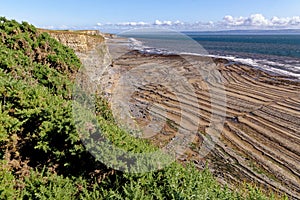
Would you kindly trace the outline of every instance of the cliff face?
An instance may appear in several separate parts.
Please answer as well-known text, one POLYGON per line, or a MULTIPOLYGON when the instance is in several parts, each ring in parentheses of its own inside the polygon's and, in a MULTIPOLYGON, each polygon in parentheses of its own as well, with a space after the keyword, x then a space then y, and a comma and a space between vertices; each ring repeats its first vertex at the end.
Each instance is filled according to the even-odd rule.
POLYGON ((47 31, 49 34, 63 44, 71 48, 76 52, 87 52, 93 49, 96 45, 104 42, 104 38, 100 32, 95 30, 96 31, 90 30, 92 31, 47 31))
POLYGON ((73 49, 78 57, 79 57, 83 65, 83 69, 85 73, 92 81, 99 80, 104 69, 111 64, 112 60, 105 42, 105 39, 103 34, 96 30, 71 31, 63 31, 43 30, 39 30, 42 32, 46 32, 50 34, 54 38, 63 44, 73 49))

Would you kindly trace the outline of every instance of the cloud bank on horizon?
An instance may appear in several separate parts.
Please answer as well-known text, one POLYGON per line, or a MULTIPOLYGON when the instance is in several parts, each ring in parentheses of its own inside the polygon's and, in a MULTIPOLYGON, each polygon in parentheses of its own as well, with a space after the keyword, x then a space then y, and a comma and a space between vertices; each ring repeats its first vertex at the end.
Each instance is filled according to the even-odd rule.
POLYGON ((91 27, 71 27, 65 26, 57 27, 49 26, 42 28, 57 29, 89 29, 112 30, 126 30, 134 28, 165 28, 184 31, 192 30, 195 31, 207 31, 230 30, 238 30, 236 29, 244 30, 263 29, 261 30, 284 29, 300 29, 300 16, 287 17, 283 18, 274 16, 274 17, 268 19, 261 14, 253 14, 247 17, 239 16, 241 17, 236 17, 229 15, 224 16, 222 20, 214 22, 213 21, 205 22, 200 22, 202 21, 192 23, 188 22, 175 21, 163 20, 156 20, 152 23, 140 21, 135 22, 107 23, 98 23, 91 27))

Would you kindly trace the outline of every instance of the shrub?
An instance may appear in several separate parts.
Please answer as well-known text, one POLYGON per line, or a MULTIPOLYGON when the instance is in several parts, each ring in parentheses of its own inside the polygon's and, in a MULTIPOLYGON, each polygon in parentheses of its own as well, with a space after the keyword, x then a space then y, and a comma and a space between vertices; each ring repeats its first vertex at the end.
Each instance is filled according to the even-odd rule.
MULTIPOLYGON (((71 98, 71 94, 74 78, 81 65, 79 60, 72 50, 56 41, 46 33, 41 33, 33 26, 25 22, 21 23, 0 17, 0 159, 0 199, 237 199, 266 199, 265 195, 260 190, 250 187, 245 194, 237 193, 219 185, 207 169, 201 173, 191 165, 184 167, 177 162, 159 171, 140 174, 131 174, 113 170, 98 162, 84 147, 76 130, 76 124, 85 129, 85 123, 79 119, 75 122, 72 115, 72 106, 77 104, 71 98)), ((97 115, 94 119, 104 136, 116 146, 126 151, 135 152, 151 152, 158 149, 148 141, 132 137, 129 132, 119 127, 114 120, 107 102, 100 96, 96 96, 96 111, 97 115)), ((90 144, 100 138, 96 131, 87 132, 90 144)), ((87 117, 84 106, 78 108, 83 117, 87 117)), ((91 144, 90 150, 102 151, 91 144)), ((157 156, 154 160, 161 159, 157 156)), ((124 169, 129 166, 124 164, 124 169)))

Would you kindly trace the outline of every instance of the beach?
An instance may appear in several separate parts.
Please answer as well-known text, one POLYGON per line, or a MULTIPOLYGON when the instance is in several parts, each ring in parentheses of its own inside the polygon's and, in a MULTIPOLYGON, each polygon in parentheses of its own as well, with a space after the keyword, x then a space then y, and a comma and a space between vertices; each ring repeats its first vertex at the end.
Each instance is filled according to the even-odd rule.
MULTIPOLYGON (((120 79, 126 75, 132 74, 131 78, 123 79, 132 81, 136 88, 130 95, 129 104, 131 117, 142 127, 147 127, 151 120, 158 121, 167 118, 161 129, 155 134, 147 136, 153 143, 163 148, 167 146, 176 138, 186 138, 178 130, 182 128, 182 130, 193 132, 192 141, 188 140, 189 144, 177 152, 177 161, 184 163, 191 161, 200 169, 204 168, 207 162, 209 168, 221 183, 228 184, 233 189, 235 184, 241 184, 247 182, 261 186, 266 189, 287 193, 295 198, 299 198, 300 194, 300 98, 300 85, 299 81, 288 76, 271 74, 254 67, 235 63, 225 59, 217 58, 208 58, 190 55, 164 55, 130 51, 124 47, 124 40, 107 41, 107 45, 111 47, 121 44, 123 48, 110 48, 119 50, 114 56, 112 64, 106 68, 102 78, 102 86, 109 99, 113 99, 113 95, 121 85, 120 79), (185 82, 193 87, 192 92, 186 92, 171 85, 164 85, 163 81, 151 77, 151 73, 158 77, 155 71, 164 67, 175 69, 185 82), (215 145, 203 154, 203 147, 205 150, 205 139, 209 135, 213 138, 214 131, 218 131, 216 139, 211 139, 215 145), (132 79, 142 80, 146 76, 152 81, 136 84, 132 79), (153 65, 151 72, 145 68, 149 63, 153 65), (212 117, 220 121, 212 124, 212 117), (215 69, 210 69, 212 62, 215 69), (210 80, 206 79, 205 75, 210 76, 210 80), (226 99, 218 99, 219 96, 226 99), (200 73, 196 70, 202 69, 200 73), (221 128, 216 127, 221 124, 221 128)), ((125 86, 123 84, 124 94, 126 94, 125 86)))

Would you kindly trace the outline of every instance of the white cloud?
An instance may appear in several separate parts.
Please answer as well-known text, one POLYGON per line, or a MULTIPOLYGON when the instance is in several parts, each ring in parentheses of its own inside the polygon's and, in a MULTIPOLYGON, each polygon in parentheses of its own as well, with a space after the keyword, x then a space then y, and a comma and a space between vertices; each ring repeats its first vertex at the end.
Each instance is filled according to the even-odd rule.
POLYGON ((156 21, 152 24, 157 25, 162 25, 162 22, 159 20, 154 20, 156 21))
POLYGON ((96 23, 96 26, 104 27, 107 26, 125 26, 123 27, 130 26, 145 26, 149 25, 148 23, 144 22, 123 22, 119 23, 115 23, 117 24, 111 23, 106 23, 104 24, 100 23, 96 23))
MULTIPOLYGON (((202 21, 194 22, 182 22, 178 20, 174 21, 168 20, 162 20, 158 19, 151 23, 150 22, 136 21, 117 23, 97 23, 94 27, 103 30, 127 30, 133 28, 146 28, 161 27, 170 29, 181 30, 209 31, 219 30, 240 29, 277 29, 296 28, 300 29, 300 16, 286 17, 281 17, 275 16, 271 18, 267 18, 263 15, 258 13, 259 14, 253 14, 249 16, 237 16, 227 15, 218 21, 210 21, 206 22, 202 21)), ((63 28, 67 29, 67 27, 59 27, 59 30, 63 28)), ((69 28, 74 28, 73 26, 69 28)))
POLYGON ((248 17, 234 17, 230 15, 226 15, 223 19, 224 24, 228 26, 268 26, 270 23, 271 22, 267 19, 261 14, 253 14, 248 17))
POLYGON ((275 16, 271 18, 271 23, 276 26, 284 26, 288 25, 288 24, 290 20, 289 18, 280 18, 275 16))
POLYGON ((290 25, 300 25, 300 16, 295 16, 291 18, 289 22, 290 22, 290 25))
POLYGON ((145 22, 121 22, 123 23, 119 23, 115 25, 124 26, 144 26, 149 24, 145 22))
POLYGON ((262 14, 254 14, 249 17, 247 18, 246 19, 244 22, 245 25, 254 26, 266 26, 270 25, 269 20, 265 18, 262 14))
POLYGON ((183 25, 184 23, 178 20, 177 19, 176 21, 172 23, 175 25, 183 25))
POLYGON ((245 20, 245 18, 243 17, 235 18, 229 15, 225 15, 227 16, 224 16, 223 21, 224 21, 226 25, 233 26, 238 26, 243 24, 245 20))
POLYGON ((242 27, 255 28, 279 28, 292 28, 294 27, 299 28, 300 22, 300 16, 296 16, 289 18, 282 18, 275 16, 270 19, 265 18, 262 14, 253 14, 248 17, 235 17, 228 15, 223 18, 222 24, 228 27, 232 27, 237 26, 242 27))
POLYGON ((168 26, 172 25, 172 22, 170 21, 165 21, 164 20, 163 25, 170 25, 168 26))
POLYGON ((180 24, 180 21, 173 22, 171 21, 166 21, 154 20, 156 21, 152 24, 155 25, 162 25, 169 26, 177 24, 180 24))

